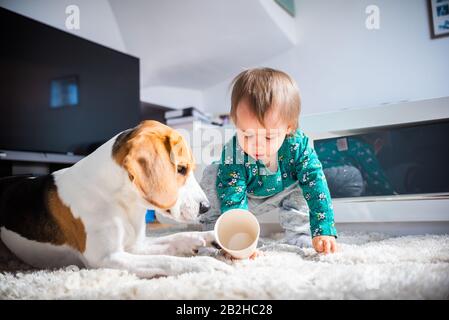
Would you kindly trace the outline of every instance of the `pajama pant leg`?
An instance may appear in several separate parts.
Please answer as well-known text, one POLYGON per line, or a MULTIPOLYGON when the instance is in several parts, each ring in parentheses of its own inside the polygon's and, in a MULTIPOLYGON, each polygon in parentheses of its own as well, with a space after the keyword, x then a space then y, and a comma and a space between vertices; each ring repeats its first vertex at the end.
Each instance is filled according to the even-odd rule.
POLYGON ((216 186, 216 180, 217 176, 218 164, 210 164, 204 169, 202 177, 200 183, 199 183, 206 195, 210 204, 210 209, 205 213, 200 216, 200 222, 202 226, 203 231, 213 230, 216 221, 221 214, 220 206, 220 202, 217 195, 216 186))
POLYGON ((273 196, 266 198, 253 209, 256 215, 263 214, 269 212, 278 214, 281 227, 285 230, 285 242, 302 247, 310 247, 311 245, 310 227, 309 212, 309 208, 298 183, 294 183, 283 191, 273 196))
MULTIPOLYGON (((260 198, 248 197, 248 209, 257 216, 262 215, 267 213, 278 214, 281 226, 285 231, 285 242, 303 247, 311 245, 309 213, 309 207, 297 182, 276 195, 266 198, 260 198)), ((209 200, 211 207, 209 211, 201 216, 200 220, 204 231, 213 230, 216 221, 221 214, 220 207, 220 202, 217 196, 216 187, 216 181, 218 164, 211 164, 205 168, 200 184, 209 200)))

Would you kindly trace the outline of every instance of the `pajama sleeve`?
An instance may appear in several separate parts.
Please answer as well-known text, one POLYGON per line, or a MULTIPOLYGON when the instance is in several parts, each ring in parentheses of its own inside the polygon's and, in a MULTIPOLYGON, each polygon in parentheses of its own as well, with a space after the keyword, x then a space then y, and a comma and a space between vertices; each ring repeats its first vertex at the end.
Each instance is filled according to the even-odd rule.
POLYGON ((309 207, 310 223, 311 233, 312 237, 324 235, 337 237, 337 232, 334 221, 334 215, 331 197, 325 176, 321 164, 315 151, 309 144, 309 138, 302 133, 296 132, 297 142, 293 147, 297 177, 305 199, 309 207))
POLYGON ((248 209, 248 205, 246 191, 246 173, 244 165, 232 164, 220 164, 217 171, 216 187, 218 199, 219 199, 221 212, 223 213, 231 209, 248 209))

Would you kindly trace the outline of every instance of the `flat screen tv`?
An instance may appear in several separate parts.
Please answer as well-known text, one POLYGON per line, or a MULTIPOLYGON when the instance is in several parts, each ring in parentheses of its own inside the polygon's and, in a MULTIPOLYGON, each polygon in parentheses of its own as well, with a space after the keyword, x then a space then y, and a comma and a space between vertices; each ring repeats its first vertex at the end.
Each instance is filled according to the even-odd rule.
POLYGON ((139 77, 139 59, 95 43, 2 8, 0 9, 0 149, 78 155, 87 155, 100 145, 122 130, 135 126, 140 120, 139 77))

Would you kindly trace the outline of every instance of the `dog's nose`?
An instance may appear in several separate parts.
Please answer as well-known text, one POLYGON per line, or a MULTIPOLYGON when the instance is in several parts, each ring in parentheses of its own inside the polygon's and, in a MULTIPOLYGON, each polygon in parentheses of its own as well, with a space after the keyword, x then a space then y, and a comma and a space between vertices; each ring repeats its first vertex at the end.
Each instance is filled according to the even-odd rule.
POLYGON ((206 213, 210 208, 210 203, 205 201, 201 202, 200 201, 199 213, 202 214, 206 213))

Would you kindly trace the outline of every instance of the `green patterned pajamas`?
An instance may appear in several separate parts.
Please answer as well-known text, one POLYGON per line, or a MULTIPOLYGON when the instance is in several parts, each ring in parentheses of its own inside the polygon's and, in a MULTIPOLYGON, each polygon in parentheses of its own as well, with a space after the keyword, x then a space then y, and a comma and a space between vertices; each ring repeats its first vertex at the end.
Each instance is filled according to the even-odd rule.
POLYGON ((247 209, 258 215, 278 210, 282 227, 288 231, 304 234, 309 230, 312 237, 320 235, 338 236, 335 226, 332 202, 321 164, 314 150, 309 144, 309 138, 299 129, 293 134, 286 137, 278 152, 278 168, 276 172, 272 172, 260 161, 254 159, 245 153, 240 147, 235 136, 224 146, 220 163, 212 166, 216 166, 216 175, 209 171, 214 167, 207 167, 200 183, 212 204, 211 210, 203 217, 203 223, 211 228, 216 219, 222 213, 235 208, 247 209))

